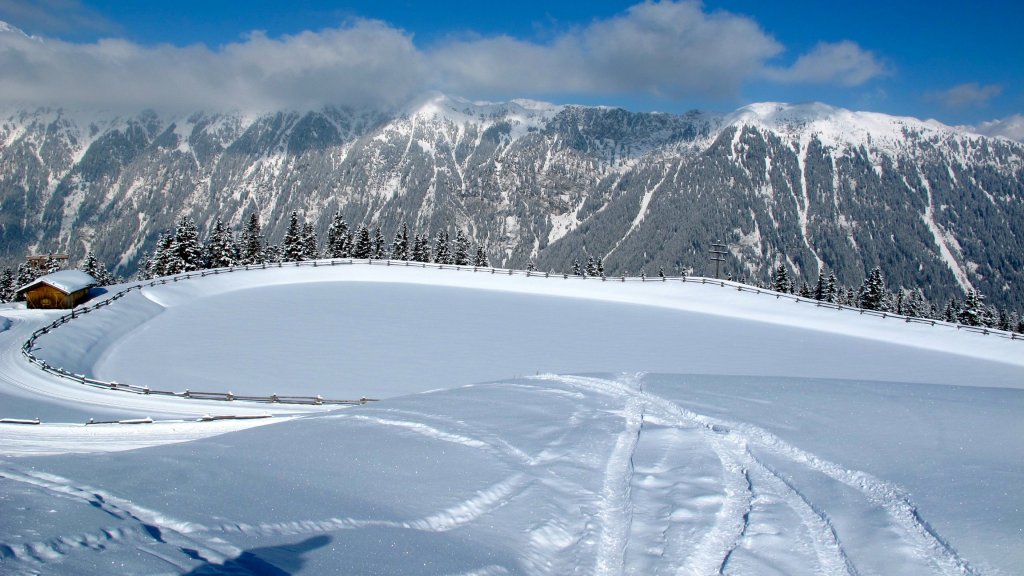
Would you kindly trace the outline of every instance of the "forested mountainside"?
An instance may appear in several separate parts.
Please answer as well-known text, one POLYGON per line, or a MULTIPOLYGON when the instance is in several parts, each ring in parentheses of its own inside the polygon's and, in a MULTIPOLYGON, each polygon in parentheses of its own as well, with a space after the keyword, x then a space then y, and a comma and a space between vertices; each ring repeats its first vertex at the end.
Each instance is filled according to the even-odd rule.
POLYGON ((708 252, 713 242, 725 242, 728 253, 723 270, 734 278, 763 282, 781 261, 800 279, 813 281, 824 268, 845 284, 858 285, 878 265, 891 286, 918 286, 935 302, 974 287, 997 305, 1024 308, 1024 145, 1006 139, 984 137, 932 122, 838 109, 821 104, 753 104, 728 115, 640 113, 608 108, 552 105, 529 101, 482 104, 436 94, 392 114, 335 108, 258 115, 205 113, 170 118, 151 111, 129 117, 48 109, 7 112, 0 122, 0 257, 10 266, 31 253, 68 252, 74 263, 90 249, 119 274, 130 274, 183 214, 208 229, 219 216, 238 231, 250 214, 257 213, 271 242, 281 241, 292 210, 316 225, 321 238, 339 209, 350 224, 380 227, 388 239, 404 223, 422 232, 459 228, 487 250, 494 265, 568 270, 574 258, 601 257, 609 274, 688 270, 709 275, 708 252))

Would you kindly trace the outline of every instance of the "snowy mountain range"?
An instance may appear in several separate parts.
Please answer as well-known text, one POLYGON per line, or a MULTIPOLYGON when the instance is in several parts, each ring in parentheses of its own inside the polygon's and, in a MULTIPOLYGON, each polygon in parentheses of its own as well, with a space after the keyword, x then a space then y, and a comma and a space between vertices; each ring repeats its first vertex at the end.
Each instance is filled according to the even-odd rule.
POLYGON ((131 116, 46 109, 6 112, 0 124, 0 256, 10 265, 31 252, 67 251, 75 261, 92 248, 107 265, 127 275, 183 213, 210 227, 218 215, 238 228, 249 213, 258 212, 271 242, 279 242, 293 209, 325 233, 331 214, 341 209, 349 223, 381 227, 388 238, 404 221, 421 233, 456 226, 487 247, 495 265, 566 270, 574 258, 603 256, 608 274, 685 270, 708 274, 707 252, 714 241, 727 243, 726 273, 741 279, 762 280, 783 260, 803 280, 813 281, 820 270, 834 271, 842 284, 858 285, 872 267, 880 265, 891 286, 920 286, 936 302, 969 288, 979 289, 994 304, 1024 308, 1024 144, 934 122, 840 109, 821 104, 756 103, 729 114, 636 113, 614 108, 553 105, 525 100, 487 104, 434 93, 394 113, 332 108, 311 112, 217 113, 167 117, 151 111, 131 116))

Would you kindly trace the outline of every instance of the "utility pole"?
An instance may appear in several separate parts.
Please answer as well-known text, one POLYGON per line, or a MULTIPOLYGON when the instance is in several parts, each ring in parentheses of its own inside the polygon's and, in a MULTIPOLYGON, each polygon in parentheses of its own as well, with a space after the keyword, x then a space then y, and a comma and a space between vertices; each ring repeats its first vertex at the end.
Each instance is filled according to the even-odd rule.
POLYGON ((725 260, 724 256, 727 254, 725 244, 720 242, 712 243, 712 247, 709 251, 710 255, 710 260, 715 263, 715 278, 720 279, 720 266, 725 260))

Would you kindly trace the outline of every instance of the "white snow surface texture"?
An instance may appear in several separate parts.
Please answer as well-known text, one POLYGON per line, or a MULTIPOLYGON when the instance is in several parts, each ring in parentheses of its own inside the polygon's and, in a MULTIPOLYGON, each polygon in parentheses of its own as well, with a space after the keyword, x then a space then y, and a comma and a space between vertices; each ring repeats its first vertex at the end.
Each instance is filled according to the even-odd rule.
POLYGON ((254 270, 149 286, 39 337, 33 354, 49 363, 97 378, 165 389, 380 399, 360 406, 288 406, 139 395, 93 388, 52 377, 26 361, 19 349, 32 332, 57 317, 53 312, 0 308, 0 418, 43 421, 38 425, 0 423, 0 574, 353 574, 1012 575, 1024 565, 1024 341, 833 310, 709 284, 550 278, 376 265, 254 270), (202 414, 246 416, 267 413, 273 418, 198 422, 202 414), (150 424, 82 424, 150 417, 150 424))

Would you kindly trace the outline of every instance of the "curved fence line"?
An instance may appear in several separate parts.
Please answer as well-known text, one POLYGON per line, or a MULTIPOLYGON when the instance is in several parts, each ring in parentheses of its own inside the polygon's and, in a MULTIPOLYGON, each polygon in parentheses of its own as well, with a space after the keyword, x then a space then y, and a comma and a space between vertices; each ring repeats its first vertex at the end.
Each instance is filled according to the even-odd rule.
POLYGON ((869 310, 816 300, 747 285, 732 281, 697 277, 673 277, 581 276, 559 273, 422 262, 347 258, 252 264, 188 272, 136 283, 92 305, 73 309, 50 324, 35 331, 22 346, 22 354, 31 362, 50 374, 94 387, 138 394, 171 396, 194 399, 291 404, 324 405, 337 404, 343 405, 362 404, 377 400, 365 397, 355 400, 326 399, 321 396, 287 396, 274 394, 269 396, 236 395, 231 392, 205 392, 186 390, 182 392, 156 390, 148 387, 95 379, 69 372, 62 368, 50 366, 32 353, 36 340, 41 336, 83 315, 109 305, 132 292, 147 287, 154 287, 191 279, 237 272, 304 266, 314 267, 348 265, 366 265, 410 267, 471 272, 505 276, 522 276, 540 278, 584 281, 649 283, 670 282, 690 283, 734 289, 740 292, 769 296, 841 311, 850 311, 885 319, 890 318, 906 322, 953 328, 964 331, 1016 340, 1024 340, 1024 336, 1002 330, 913 317, 887 312, 869 310))

